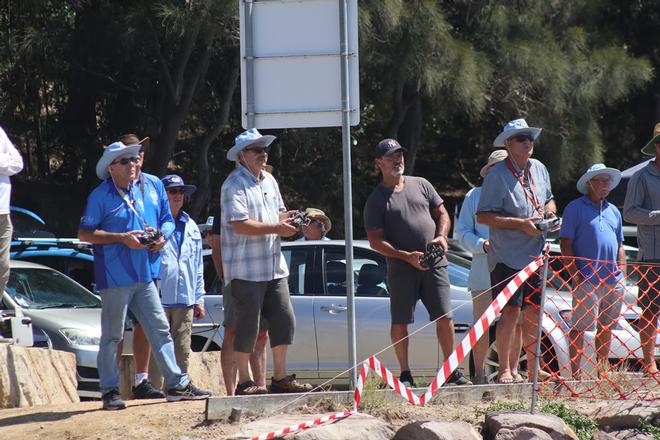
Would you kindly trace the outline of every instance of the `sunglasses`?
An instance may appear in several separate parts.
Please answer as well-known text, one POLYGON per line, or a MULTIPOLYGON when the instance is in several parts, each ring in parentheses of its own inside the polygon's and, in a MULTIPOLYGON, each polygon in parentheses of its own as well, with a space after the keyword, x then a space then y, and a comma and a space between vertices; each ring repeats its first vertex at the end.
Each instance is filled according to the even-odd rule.
POLYGON ((124 166, 132 162, 133 163, 137 163, 139 159, 137 158, 139 157, 125 157, 111 162, 111 165, 119 164, 124 166))
POLYGON ((268 153, 270 150, 270 146, 266 147, 263 147, 247 148, 244 150, 247 151, 254 152, 255 154, 268 153))
POLYGON ((182 188, 173 188, 169 189, 167 189, 165 190, 169 193, 176 194, 185 194, 186 190, 182 188))
POLYGON ((521 134, 513 137, 511 138, 513 139, 517 142, 521 143, 527 141, 534 142, 534 137, 530 134, 521 134))

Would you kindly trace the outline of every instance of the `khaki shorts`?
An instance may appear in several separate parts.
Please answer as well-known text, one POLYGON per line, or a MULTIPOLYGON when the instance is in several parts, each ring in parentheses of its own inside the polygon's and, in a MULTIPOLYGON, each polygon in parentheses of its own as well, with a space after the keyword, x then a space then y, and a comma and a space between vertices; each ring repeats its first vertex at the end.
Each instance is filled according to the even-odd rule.
POLYGON ((573 314, 572 312, 573 329, 580 331, 589 331, 594 330, 594 325, 597 319, 601 328, 610 325, 618 320, 621 313, 621 308, 624 292, 624 287, 619 283, 612 285, 603 284, 599 285, 595 285, 588 282, 585 282, 573 291, 573 314))

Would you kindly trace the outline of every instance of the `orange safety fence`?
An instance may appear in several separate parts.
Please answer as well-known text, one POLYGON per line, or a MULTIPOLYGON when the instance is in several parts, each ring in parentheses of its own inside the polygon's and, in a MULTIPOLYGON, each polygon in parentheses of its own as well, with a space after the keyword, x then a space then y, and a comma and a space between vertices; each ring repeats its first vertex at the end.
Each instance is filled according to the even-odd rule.
MULTIPOLYGON (((660 296, 660 265, 628 262, 624 271, 618 271, 617 264, 570 257, 549 257, 540 349, 539 395, 549 397, 575 397, 600 399, 660 400, 660 374, 650 374, 648 368, 660 361, 660 331, 657 319, 660 296), (648 356, 644 363, 642 341, 646 341, 648 356), (657 322, 651 322, 654 316, 657 322)), ((521 322, 524 327, 538 329, 538 306, 529 301, 525 304, 536 309, 534 314, 523 314, 528 321, 534 315, 536 322, 521 322)), ((536 353, 536 343, 527 342, 523 350, 529 354, 536 353)), ((533 365, 522 365, 523 369, 532 371, 533 365)))

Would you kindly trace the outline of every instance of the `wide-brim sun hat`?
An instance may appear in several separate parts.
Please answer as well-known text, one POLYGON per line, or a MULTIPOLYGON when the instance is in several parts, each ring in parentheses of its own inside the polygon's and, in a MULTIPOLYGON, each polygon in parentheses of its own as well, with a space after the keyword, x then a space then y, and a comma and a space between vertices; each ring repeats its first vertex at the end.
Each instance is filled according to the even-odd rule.
POLYGON ((115 142, 104 148, 103 154, 96 165, 96 173, 98 178, 102 180, 107 180, 110 176, 108 168, 113 161, 122 156, 129 154, 132 156, 137 156, 141 147, 140 145, 134 145, 128 146, 121 142, 115 142))
POLYGON ((149 149, 150 145, 150 138, 146 137, 140 140, 136 134, 130 133, 121 135, 117 140, 124 143, 124 144, 129 146, 138 145, 144 150, 149 149))
POLYGON ((508 154, 507 150, 503 149, 499 149, 493 151, 488 158, 486 165, 483 166, 480 171, 480 174, 482 178, 486 175, 487 171, 494 165, 507 158, 508 154))
POLYGON ((314 208, 306 208, 305 213, 309 218, 313 220, 317 220, 322 222, 324 226, 324 233, 328 233, 331 229, 332 225, 331 221, 327 215, 322 210, 314 208))
POLYGON ((526 133, 530 133, 535 141, 541 133, 542 129, 537 127, 529 127, 524 119, 517 119, 509 122, 504 126, 502 132, 497 136, 493 142, 493 146, 498 147, 505 147, 505 141, 510 138, 519 134, 526 133))
POLYGON ((235 144, 231 147, 227 153, 227 159, 231 161, 237 161, 239 153, 247 147, 252 145, 269 146, 277 137, 270 135, 261 135, 256 128, 251 128, 238 135, 235 139, 235 144))
POLYGON ((657 123, 654 128, 653 132, 653 136, 651 140, 642 148, 641 152, 646 155, 651 156, 655 156, 656 152, 655 145, 656 143, 660 143, 660 123, 657 123))
POLYGON ((607 167, 600 162, 589 167, 587 171, 582 175, 578 181, 576 186, 579 192, 586 195, 588 191, 587 183, 593 178, 598 175, 605 174, 611 177, 610 191, 617 187, 621 179, 621 173, 618 169, 607 167))
POLYGON ((181 177, 175 174, 170 175, 166 175, 161 179, 166 191, 173 188, 183 188, 185 192, 185 196, 189 196, 196 191, 197 187, 194 185, 186 185, 181 177))

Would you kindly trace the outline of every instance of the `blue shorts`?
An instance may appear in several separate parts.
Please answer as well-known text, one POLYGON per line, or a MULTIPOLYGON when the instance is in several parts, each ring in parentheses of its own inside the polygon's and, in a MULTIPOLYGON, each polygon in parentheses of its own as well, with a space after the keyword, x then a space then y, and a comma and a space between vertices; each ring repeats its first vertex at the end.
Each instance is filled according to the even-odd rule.
MULTIPOLYGON (((541 281, 538 272, 536 272, 527 279, 513 295, 507 304, 519 307, 533 305, 537 307, 540 305, 541 289, 541 281)), ((508 283, 520 270, 511 268, 502 263, 497 263, 490 275, 491 281, 491 285, 494 286, 492 291, 493 299, 505 288, 508 283)))

